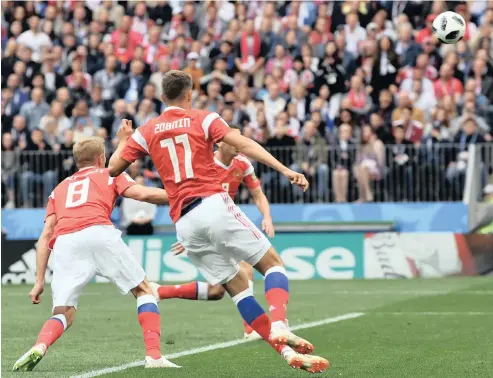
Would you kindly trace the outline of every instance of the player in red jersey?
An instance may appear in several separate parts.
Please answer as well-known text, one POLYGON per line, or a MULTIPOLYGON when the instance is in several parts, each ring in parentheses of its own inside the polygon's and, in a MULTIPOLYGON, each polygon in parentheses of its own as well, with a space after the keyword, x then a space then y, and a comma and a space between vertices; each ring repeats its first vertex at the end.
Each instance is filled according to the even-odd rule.
POLYGON ((233 146, 250 158, 270 166, 284 175, 291 183, 307 189, 309 184, 304 176, 286 167, 254 141, 234 132, 217 113, 191 109, 192 97, 192 79, 186 73, 172 70, 165 74, 162 81, 162 99, 168 106, 162 114, 137 129, 134 133, 129 121, 125 122, 118 132, 119 144, 109 163, 110 175, 116 176, 122 173, 133 161, 146 155, 150 155, 167 192, 170 204, 170 216, 176 227, 177 238, 187 251, 189 258, 211 285, 221 284, 231 296, 244 320, 265 340, 276 349, 291 367, 317 372, 327 369, 329 364, 325 358, 303 354, 313 351, 312 344, 290 332, 286 322, 286 310, 289 297, 288 281, 285 269, 280 258, 264 235, 244 214, 224 191, 217 175, 213 153, 213 144, 222 141, 233 146), (245 261, 265 276, 266 297, 271 309, 272 322, 255 299, 248 285, 248 277, 239 267, 240 261, 245 261))
POLYGON ((40 362, 47 350, 73 322, 79 297, 83 289, 96 275, 104 277, 115 283, 124 295, 130 291, 136 297, 138 317, 143 333, 146 351, 145 368, 172 367, 179 367, 162 356, 160 349, 160 316, 156 301, 146 280, 144 271, 129 248, 121 238, 121 232, 113 226, 110 217, 116 200, 119 195, 138 200, 161 204, 168 202, 165 190, 138 185, 125 173, 113 178, 104 167, 106 160, 103 138, 92 137, 78 142, 73 149, 74 158, 79 171, 59 184, 50 195, 46 211, 45 225, 37 246, 37 272, 36 283, 29 294, 34 305, 41 302, 47 265, 52 249, 53 257, 53 279, 52 283, 53 315, 43 326, 33 347, 18 360, 13 367, 13 371, 30 371, 40 362))
MULTIPOLYGON (((242 183, 248 188, 256 205, 263 216, 262 227, 263 231, 270 237, 274 237, 274 228, 271 217, 269 203, 261 187, 260 181, 255 174, 254 168, 249 159, 238 153, 237 149, 223 142, 219 142, 217 151, 214 155, 214 161, 216 165, 216 171, 223 189, 234 199, 242 183)), ((158 300, 177 298, 191 300, 218 300, 223 298, 224 294, 224 289, 220 284, 212 286, 204 282, 195 281, 177 285, 160 285, 151 281, 149 284, 153 290, 154 294, 158 300)), ((242 261, 239 267, 247 274, 249 286, 253 292, 253 270, 252 266, 242 261)), ((260 337, 244 320, 244 338, 249 339, 261 338, 260 337)), ((184 252, 183 246, 178 242, 173 245, 172 249, 175 254, 180 254, 184 252)), ((234 132, 240 132, 239 127, 231 126, 234 132)))

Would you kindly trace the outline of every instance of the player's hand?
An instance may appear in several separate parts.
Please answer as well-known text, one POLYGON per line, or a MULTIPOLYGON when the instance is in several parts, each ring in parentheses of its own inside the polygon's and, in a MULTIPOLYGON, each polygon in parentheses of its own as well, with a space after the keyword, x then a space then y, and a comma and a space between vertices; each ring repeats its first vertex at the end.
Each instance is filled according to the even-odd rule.
POLYGON ((117 137, 120 142, 126 142, 130 137, 133 133, 132 121, 131 120, 123 119, 120 127, 117 133, 117 137))
POLYGON ((262 230, 266 233, 269 238, 273 238, 275 236, 275 232, 274 227, 272 221, 273 220, 269 217, 270 218, 264 218, 262 222, 262 230))
POLYGON ((172 245, 171 250, 173 254, 174 255, 178 255, 182 254, 185 250, 185 249, 181 243, 180 242, 176 242, 172 245))
POLYGON ((285 177, 289 180, 291 184, 296 185, 302 188, 305 193, 309 186, 309 184, 307 180, 303 174, 294 171, 289 169, 286 173, 284 173, 285 177))
POLYGON ((36 283, 30 292, 29 295, 33 304, 38 304, 41 302, 41 298, 40 297, 44 290, 44 283, 36 283))

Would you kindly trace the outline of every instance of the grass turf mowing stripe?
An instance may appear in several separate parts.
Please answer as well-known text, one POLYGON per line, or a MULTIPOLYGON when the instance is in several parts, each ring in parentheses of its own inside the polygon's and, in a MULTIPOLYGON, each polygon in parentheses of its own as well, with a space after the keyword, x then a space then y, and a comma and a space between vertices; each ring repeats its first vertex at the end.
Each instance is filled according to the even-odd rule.
MULTIPOLYGON (((252 341, 254 340, 237 339, 229 341, 213 344, 207 346, 195 348, 172 354, 165 356, 170 360, 178 358, 220 349, 227 348, 235 346, 252 341)), ((289 328, 293 331, 321 326, 324 325, 352 319, 360 317, 364 315, 364 313, 359 312, 357 313, 350 313, 317 321, 304 323, 289 328)), ((73 376, 69 378, 90 378, 123 371, 127 369, 144 365, 144 361, 141 360, 117 366, 92 371, 79 375, 73 376)))

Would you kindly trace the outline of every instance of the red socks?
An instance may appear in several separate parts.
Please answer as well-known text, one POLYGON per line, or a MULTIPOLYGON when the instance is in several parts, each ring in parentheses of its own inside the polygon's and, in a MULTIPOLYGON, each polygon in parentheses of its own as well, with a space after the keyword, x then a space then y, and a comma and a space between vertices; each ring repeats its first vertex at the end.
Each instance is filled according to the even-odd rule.
POLYGON ((286 322, 286 316, 287 306, 289 299, 289 289, 287 275, 284 267, 279 266, 275 266, 266 271, 265 280, 264 282, 266 299, 268 303, 272 322, 281 321, 286 322))
POLYGON ((285 322, 287 318, 286 316, 288 300, 289 300, 289 293, 281 289, 270 289, 266 294, 266 299, 268 304, 272 322, 281 321, 285 322))
POLYGON ((149 356, 154 359, 158 359, 161 358, 160 342, 160 315, 155 298, 151 295, 145 295, 137 298, 138 319, 142 329, 146 352, 146 356, 149 356))
POLYGON ((55 342, 63 333, 67 327, 66 317, 62 314, 59 314, 52 317, 45 322, 39 334, 35 345, 42 344, 46 345, 47 348, 55 342))
POLYGON ((163 285, 158 288, 158 294, 161 300, 165 299, 178 298, 192 300, 198 300, 198 282, 192 282, 180 285, 163 285))

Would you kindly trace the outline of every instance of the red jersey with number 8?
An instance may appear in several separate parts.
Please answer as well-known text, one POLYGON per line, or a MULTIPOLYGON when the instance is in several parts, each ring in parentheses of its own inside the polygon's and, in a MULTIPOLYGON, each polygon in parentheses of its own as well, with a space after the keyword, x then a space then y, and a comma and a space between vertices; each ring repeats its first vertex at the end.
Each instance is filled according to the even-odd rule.
POLYGON ((124 193, 126 189, 135 184, 134 180, 124 173, 115 178, 110 177, 108 169, 92 167, 88 167, 80 170, 60 183, 53 191, 50 195, 46 211, 46 215, 45 219, 52 214, 56 214, 57 220, 53 236, 49 243, 49 247, 52 248, 58 236, 75 232, 96 225, 112 225, 110 218, 115 202, 118 196, 124 193))
POLYGON ((130 163, 148 154, 152 159, 167 192, 169 198, 171 219, 175 222, 180 218, 183 207, 195 198, 202 197, 207 197, 224 191, 216 171, 213 153, 213 145, 222 139, 231 129, 223 119, 216 113, 201 110, 187 109, 170 106, 160 116, 151 120, 144 125, 138 128, 127 142, 121 154, 122 158, 130 163))

